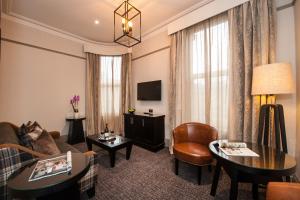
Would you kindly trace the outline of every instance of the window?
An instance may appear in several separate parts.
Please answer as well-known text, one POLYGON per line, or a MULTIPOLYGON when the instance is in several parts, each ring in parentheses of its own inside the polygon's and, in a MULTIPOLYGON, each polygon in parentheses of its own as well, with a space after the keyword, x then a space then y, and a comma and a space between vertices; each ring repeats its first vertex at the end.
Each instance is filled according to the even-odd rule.
POLYGON ((229 92, 228 63, 228 48, 229 42, 228 21, 226 16, 222 16, 210 20, 202 24, 191 32, 192 44, 192 52, 190 60, 192 68, 191 69, 192 82, 191 88, 192 120, 199 121, 203 123, 207 123, 217 128, 222 135, 227 134, 228 124, 228 97, 229 92))
POLYGON ((101 116, 105 119, 103 119, 105 123, 109 120, 106 118, 117 117, 118 117, 120 113, 119 114, 120 110, 121 76, 121 65, 122 57, 120 56, 101 56, 100 59, 100 95, 101 103, 100 108, 101 116))

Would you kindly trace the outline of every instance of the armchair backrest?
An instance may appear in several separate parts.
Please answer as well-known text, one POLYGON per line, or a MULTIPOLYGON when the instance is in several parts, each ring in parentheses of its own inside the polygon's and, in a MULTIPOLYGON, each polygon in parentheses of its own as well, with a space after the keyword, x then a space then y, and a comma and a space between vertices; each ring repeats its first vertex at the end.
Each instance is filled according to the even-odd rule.
POLYGON ((191 122, 189 123, 185 123, 180 125, 173 130, 173 132, 174 144, 188 142, 198 143, 203 145, 207 145, 218 138, 218 133, 216 129, 215 128, 205 124, 195 122, 191 122))

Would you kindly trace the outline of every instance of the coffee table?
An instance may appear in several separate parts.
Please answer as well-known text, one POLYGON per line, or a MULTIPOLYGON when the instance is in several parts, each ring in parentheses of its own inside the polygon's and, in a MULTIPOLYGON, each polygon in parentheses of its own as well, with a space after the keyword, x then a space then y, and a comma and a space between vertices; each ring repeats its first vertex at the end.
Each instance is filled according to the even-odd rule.
POLYGON ((105 141, 100 141, 98 138, 100 137, 97 135, 90 135, 92 136, 87 136, 86 139, 87 146, 89 150, 92 150, 92 144, 96 145, 100 147, 109 152, 110 159, 110 163, 111 167, 114 167, 115 165, 115 154, 117 150, 124 148, 126 148, 126 160, 129 160, 132 148, 133 143, 132 140, 121 136, 116 136, 116 140, 112 141, 113 142, 105 141))
POLYGON ((209 148, 213 155, 217 161, 216 168, 211 189, 211 195, 215 196, 219 178, 221 167, 224 169, 231 179, 230 200, 237 199, 238 191, 238 182, 252 183, 252 188, 253 198, 256 199, 258 198, 258 184, 266 184, 270 181, 283 181, 283 177, 291 176, 295 173, 296 169, 296 160, 291 156, 281 151, 279 151, 268 146, 251 143, 246 143, 247 147, 259 155, 259 157, 230 156, 228 156, 219 149, 218 141, 214 141, 209 144, 209 148))
MULTIPOLYGON (((90 166, 88 158, 84 154, 80 153, 72 153, 72 169, 70 173, 64 173, 33 181, 29 182, 29 178, 32 172, 36 165, 36 162, 32 163, 31 165, 27 166, 18 174, 9 179, 7 184, 9 192, 13 198, 32 199, 32 198, 43 199, 62 199, 65 197, 69 197, 65 199, 80 199, 80 191, 77 183, 88 171, 90 166)), ((58 155, 46 157, 45 159, 55 157, 58 155)))

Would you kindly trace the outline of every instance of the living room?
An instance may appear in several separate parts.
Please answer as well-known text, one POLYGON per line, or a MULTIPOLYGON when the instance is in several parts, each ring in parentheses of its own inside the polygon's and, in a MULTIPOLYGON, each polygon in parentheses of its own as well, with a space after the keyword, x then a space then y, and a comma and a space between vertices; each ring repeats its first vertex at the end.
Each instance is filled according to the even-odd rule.
POLYGON ((142 0, 90 0, 86 1, 74 0, 1 0, 0 132, 1 166, 0 175, 2 183, 0 199, 19 198, 45 198, 60 199, 72 194, 74 198, 115 199, 294 199, 300 198, 300 187, 297 182, 300 176, 300 69, 300 0, 154 0, 150 1, 142 0), (38 161, 59 156, 71 157, 74 172, 55 175, 42 179, 29 181, 29 176, 38 161), (229 156, 216 151, 220 146, 241 145, 258 155, 238 156, 229 156), (7 163, 13 162, 8 157, 24 153, 33 155, 29 163, 20 161, 12 167, 7 163), (176 134, 187 134, 182 138, 193 138, 188 146, 180 145, 181 138, 176 134), (26 146, 18 140, 29 136, 34 142, 26 146), (39 134, 28 134, 29 127, 33 127, 39 134), (204 135, 205 144, 199 147, 198 140, 204 135), (130 17, 126 16, 126 4, 128 13, 135 12, 130 17), (37 141, 45 138, 47 143, 37 141), (50 148, 42 150, 43 145, 50 148))

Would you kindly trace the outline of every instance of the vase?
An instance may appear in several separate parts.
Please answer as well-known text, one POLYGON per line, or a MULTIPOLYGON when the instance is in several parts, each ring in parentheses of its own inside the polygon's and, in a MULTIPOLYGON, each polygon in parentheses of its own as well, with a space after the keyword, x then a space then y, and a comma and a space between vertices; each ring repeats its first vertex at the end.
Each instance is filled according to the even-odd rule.
POLYGON ((79 118, 79 112, 74 112, 74 118, 77 119, 79 118))

